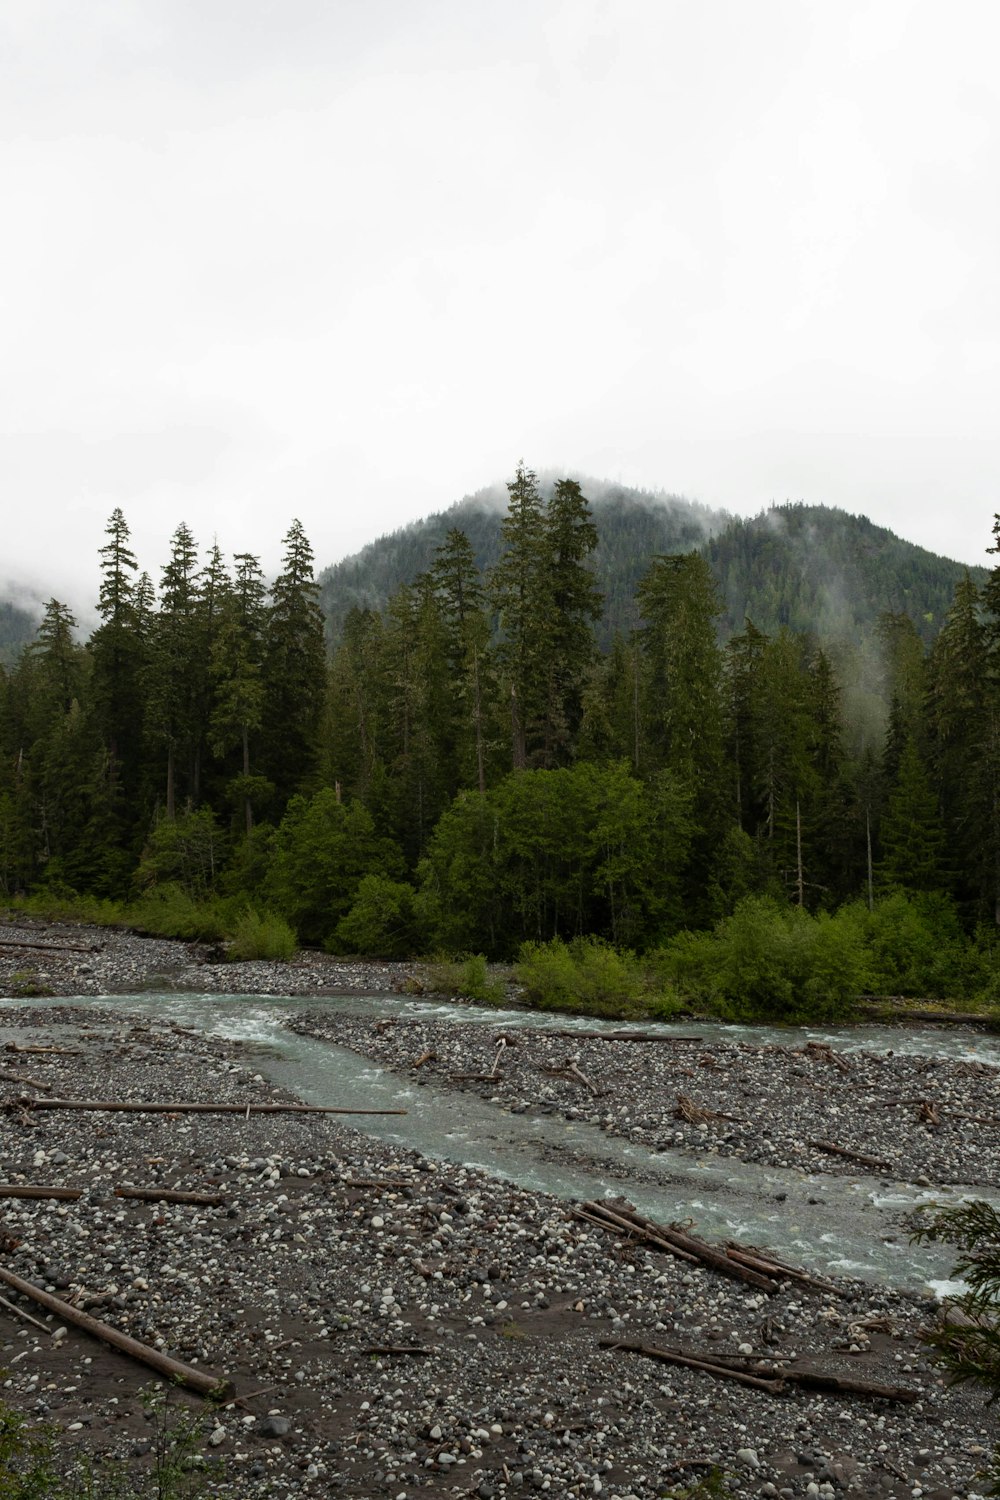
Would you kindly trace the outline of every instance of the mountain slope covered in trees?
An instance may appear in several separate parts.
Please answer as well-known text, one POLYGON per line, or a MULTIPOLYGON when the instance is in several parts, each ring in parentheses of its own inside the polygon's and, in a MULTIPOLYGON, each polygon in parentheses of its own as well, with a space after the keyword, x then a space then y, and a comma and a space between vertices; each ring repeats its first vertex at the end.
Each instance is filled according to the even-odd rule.
POLYGON ((949 564, 958 584, 945 604, 946 577, 934 560, 857 518, 792 506, 691 547, 692 512, 674 507, 679 543, 625 559, 636 579, 628 619, 609 637, 595 559, 650 524, 650 505, 612 503, 640 528, 602 534, 582 484, 566 477, 545 488, 521 465, 509 483, 492 566, 481 568, 473 536, 453 525, 431 547, 427 565, 393 590, 383 608, 349 607, 336 645, 327 649, 310 544, 297 521, 286 532, 281 570, 269 585, 253 554, 201 547, 181 522, 156 582, 139 570, 124 514, 114 511, 99 550, 98 626, 83 643, 67 605, 50 598, 36 639, 0 677, 0 894, 129 902, 133 921, 186 935, 280 921, 287 940, 390 956, 442 950, 505 957, 553 944, 584 944, 605 976, 631 950, 683 992, 737 1009, 745 1001, 779 1014, 826 1014, 866 985, 891 993, 1000 995, 1000 569, 976 576, 949 564), (864 645, 824 640, 824 629, 868 630, 864 645), (752 617, 725 623, 725 601, 752 617), (845 574, 858 586, 842 613, 845 574))
MULTIPOLYGON (((581 488, 590 501, 598 539, 590 562, 605 600, 597 638, 606 647, 616 631, 626 632, 636 625, 635 590, 651 556, 697 549, 705 553, 719 588, 723 609, 719 628, 724 637, 741 630, 746 617, 767 633, 783 627, 810 631, 824 639, 860 640, 871 632, 882 610, 908 612, 927 643, 937 633, 965 567, 901 539, 862 516, 820 506, 783 504, 745 521, 680 498, 582 479, 581 488)), ((352 607, 382 609, 395 590, 432 566, 434 552, 453 526, 467 533, 480 569, 494 567, 501 553, 503 504, 496 491, 487 490, 379 539, 319 574, 320 598, 331 642, 341 639, 344 620, 352 607)), ((973 580, 981 586, 987 570, 972 568, 973 580)), ((551 484, 539 483, 543 494, 551 492, 551 484)))

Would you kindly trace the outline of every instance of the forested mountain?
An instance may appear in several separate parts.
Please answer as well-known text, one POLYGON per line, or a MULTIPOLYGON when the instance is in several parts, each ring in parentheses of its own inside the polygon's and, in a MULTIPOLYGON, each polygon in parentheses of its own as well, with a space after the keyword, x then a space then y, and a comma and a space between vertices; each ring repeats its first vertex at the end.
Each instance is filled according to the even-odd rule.
POLYGON ((35 637, 41 613, 33 614, 23 608, 8 602, 0 602, 0 662, 10 664, 16 660, 24 646, 35 637))
MULTIPOLYGON (((580 484, 591 506, 598 537, 592 563, 599 586, 606 599, 597 635, 606 645, 616 629, 628 630, 636 623, 633 602, 636 586, 652 555, 686 551, 702 546, 707 537, 727 525, 728 515, 676 496, 639 490, 602 481, 586 480, 580 484)), ((339 641, 345 619, 352 607, 382 609, 396 589, 431 567, 436 550, 456 526, 467 535, 479 570, 495 567, 503 550, 502 525, 508 499, 505 488, 486 488, 442 511, 373 541, 356 554, 324 570, 319 576, 320 602, 327 620, 328 640, 339 641)), ((541 477, 537 485, 545 499, 551 495, 556 479, 541 477)))
MULTIPOLYGON (((827 640, 844 639, 857 643, 871 633, 882 611, 907 612, 928 644, 937 632, 966 568, 901 539, 862 516, 820 506, 784 504, 745 521, 680 498, 582 479, 581 487, 590 501, 598 538, 591 564, 605 601, 597 632, 600 644, 606 647, 617 631, 625 633, 636 624, 635 590, 651 556, 699 549, 708 558, 724 607, 719 626, 723 638, 741 630, 747 617, 768 634, 783 627, 809 631, 827 640)), ((459 527, 468 535, 479 568, 494 567, 500 555, 505 494, 487 489, 443 511, 379 539, 319 574, 320 602, 327 620, 328 640, 339 641, 347 614, 354 607, 382 609, 395 590, 429 568, 449 529, 459 527)), ((972 580, 981 585, 987 570, 971 568, 972 580)), ((551 491, 552 484, 538 483, 543 496, 551 491)))
MULTIPOLYGON (((325 580, 341 590, 339 638, 328 648, 310 544, 297 521, 286 531, 281 570, 269 584, 255 555, 200 547, 186 524, 177 525, 157 581, 140 572, 124 514, 114 511, 99 549, 98 627, 82 642, 68 606, 50 598, 36 638, 0 676, 0 893, 74 893, 143 903, 142 922, 203 931, 203 910, 222 911, 227 922, 275 914, 303 941, 389 956, 438 950, 508 956, 527 944, 583 937, 649 953, 675 942, 678 964, 694 958, 682 935, 724 924, 755 900, 812 921, 828 952, 837 913, 837 950, 888 942, 901 961, 878 971, 894 994, 941 982, 943 952, 1000 989, 1000 743, 1000 569, 969 573, 844 513, 790 506, 738 523, 671 500, 605 488, 594 505, 580 481, 562 477, 545 486, 519 465, 501 508, 488 496, 400 534, 325 580), (888 929, 869 926, 881 899, 888 929)), ((743 984, 750 950, 741 936, 734 950, 734 984, 743 984)), ((766 971, 777 938, 750 934, 766 971)), ((792 962, 805 929, 792 925, 781 939, 792 962)), ((786 993, 809 996, 801 974, 786 993)))

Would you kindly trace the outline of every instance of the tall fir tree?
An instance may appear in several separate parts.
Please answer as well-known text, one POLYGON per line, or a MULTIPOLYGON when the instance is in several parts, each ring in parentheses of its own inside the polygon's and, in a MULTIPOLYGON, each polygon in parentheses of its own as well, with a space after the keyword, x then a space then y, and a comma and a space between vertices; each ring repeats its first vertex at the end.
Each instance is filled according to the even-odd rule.
POLYGON ((300 521, 294 519, 285 537, 282 569, 273 583, 265 630, 263 676, 265 696, 261 732, 263 765, 282 805, 314 775, 319 754, 319 730, 323 721, 326 684, 326 660, 323 617, 317 602, 318 588, 314 578, 313 553, 300 521))

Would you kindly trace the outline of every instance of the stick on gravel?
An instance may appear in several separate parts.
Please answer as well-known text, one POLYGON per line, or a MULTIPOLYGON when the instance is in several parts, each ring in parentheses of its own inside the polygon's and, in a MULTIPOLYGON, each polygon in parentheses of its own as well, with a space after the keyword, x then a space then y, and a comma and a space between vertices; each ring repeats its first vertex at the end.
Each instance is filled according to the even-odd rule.
POLYGON ((829 1154, 833 1154, 859 1163, 879 1171, 892 1171, 891 1165, 880 1159, 842 1147, 832 1142, 821 1140, 809 1140, 808 1145, 812 1148, 829 1154))
POLYGON ((205 1397, 226 1400, 234 1396, 234 1388, 228 1380, 182 1363, 96 1319, 0 1266, 0 1281, 75 1326, 205 1397))
POLYGON ((117 1187, 114 1196, 124 1199, 130 1199, 148 1202, 162 1202, 208 1206, 219 1206, 226 1201, 225 1196, 219 1193, 177 1190, 155 1187, 150 1188, 134 1187, 117 1187))
POLYGON ((46 1199, 53 1199, 67 1201, 77 1201, 83 1196, 83 1190, 67 1187, 54 1187, 32 1184, 14 1184, 0 1183, 0 1198, 14 1198, 39 1200, 46 1199))
POLYGON ((345 1108, 294 1103, 239 1104, 200 1102, 141 1102, 23 1097, 4 1108, 75 1110, 104 1112, 163 1113, 214 1113, 256 1114, 319 1113, 341 1115, 406 1115, 406 1109, 345 1108))

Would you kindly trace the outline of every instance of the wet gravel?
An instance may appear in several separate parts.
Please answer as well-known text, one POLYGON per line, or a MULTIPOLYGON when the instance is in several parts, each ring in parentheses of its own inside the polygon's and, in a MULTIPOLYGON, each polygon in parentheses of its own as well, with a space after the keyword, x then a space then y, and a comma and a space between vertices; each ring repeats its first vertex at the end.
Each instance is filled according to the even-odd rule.
POLYGON ((774 1167, 853 1176, 879 1162, 888 1178, 918 1184, 1000 1186, 1000 1074, 988 1064, 874 1051, 831 1054, 830 1048, 697 1040, 644 1043, 603 1038, 560 1037, 529 1029, 463 1025, 460 1021, 419 1018, 375 1025, 353 1017, 318 1014, 296 1018, 294 1029, 353 1048, 385 1066, 410 1073, 415 1080, 472 1091, 516 1113, 541 1110, 592 1123, 649 1149, 682 1148, 774 1167), (870 1159, 869 1165, 813 1146, 821 1140, 870 1159))
MULTIPOLYGON (((948 1390, 918 1342, 932 1305, 911 1294, 840 1280, 836 1297, 788 1288, 769 1298, 704 1270, 618 1241, 571 1217, 562 1202, 369 1138, 340 1116, 85 1113, 7 1108, 0 1115, 4 1179, 85 1188, 79 1202, 0 1201, 1 1264, 146 1342, 233 1380, 243 1404, 214 1411, 182 1392, 171 1397, 194 1412, 205 1463, 222 1463, 209 1492, 237 1496, 575 1496, 646 1500, 685 1488, 718 1464, 733 1496, 901 1496, 970 1500, 997 1425, 977 1392, 948 1390), (802 1392, 780 1397, 599 1346, 606 1338, 785 1356, 826 1371, 909 1387, 916 1404, 802 1392), (220 1191, 219 1207, 141 1203, 113 1196, 122 1184, 220 1191)), ((612 1118, 624 1097, 636 1130, 695 1131, 667 1119, 677 1091, 736 1115, 734 1079, 776 1076, 758 1117, 777 1133, 790 1109, 859 1078, 878 1088, 879 1063, 857 1059, 849 1076, 828 1062, 756 1049, 587 1043, 518 1036, 501 1058, 514 1107, 550 1088, 552 1108, 612 1118), (586 1086, 541 1074, 531 1058, 548 1046, 610 1092, 592 1103, 586 1086)), ((284 1097, 257 1072, 253 1047, 199 1035, 152 1017, 134 1021, 90 1006, 15 1007, 0 1013, 0 1041, 71 1048, 74 1054, 0 1052, 0 1067, 80 1098, 265 1102, 284 1097)), ((54 1425, 67 1464, 77 1446, 137 1472, 148 1470, 152 1431, 141 1398, 157 1377, 69 1325, 58 1338, 23 1324, 0 1306, 0 1399, 54 1425)), ((492 1028, 412 1022, 336 1021, 336 1041, 398 1065, 437 1049, 417 1073, 479 1070, 496 1055, 492 1028)), ((11 1103, 31 1088, 0 1078, 0 1098, 11 1103)), ((136 988, 127 959, 114 988, 136 988)), ((176 946, 177 975, 191 957, 182 944, 176 946)), ((132 938, 136 966, 150 950, 132 938)))

